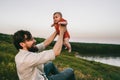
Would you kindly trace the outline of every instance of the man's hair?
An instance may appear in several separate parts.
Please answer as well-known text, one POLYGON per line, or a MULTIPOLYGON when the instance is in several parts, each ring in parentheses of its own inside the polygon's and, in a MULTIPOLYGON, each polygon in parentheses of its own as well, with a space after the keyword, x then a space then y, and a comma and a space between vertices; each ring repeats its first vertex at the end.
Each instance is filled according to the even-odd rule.
POLYGON ((52 15, 59 14, 62 18, 62 13, 60 12, 56 12, 52 15))
POLYGON ((22 30, 18 30, 20 31, 15 32, 13 36, 13 43, 17 50, 22 49, 22 46, 20 46, 20 43, 26 41, 26 40, 30 40, 32 37, 31 33, 28 31, 22 30))

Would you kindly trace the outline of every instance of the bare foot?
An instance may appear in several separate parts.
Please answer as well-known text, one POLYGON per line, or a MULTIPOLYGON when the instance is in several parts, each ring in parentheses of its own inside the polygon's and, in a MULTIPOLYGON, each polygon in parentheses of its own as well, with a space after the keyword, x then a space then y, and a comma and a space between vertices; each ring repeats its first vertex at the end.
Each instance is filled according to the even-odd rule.
POLYGON ((70 54, 71 50, 71 49, 69 49, 68 51, 70 54))

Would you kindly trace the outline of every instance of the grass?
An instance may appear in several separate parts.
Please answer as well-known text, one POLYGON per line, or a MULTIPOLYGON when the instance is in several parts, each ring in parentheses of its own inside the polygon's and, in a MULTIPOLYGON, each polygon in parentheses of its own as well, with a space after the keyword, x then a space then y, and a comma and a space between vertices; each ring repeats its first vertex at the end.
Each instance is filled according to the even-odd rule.
MULTIPOLYGON (((64 48, 60 56, 56 57, 57 58, 53 61, 60 71, 61 71, 67 68, 73 68, 75 72, 76 80, 120 80, 120 67, 117 67, 100 63, 99 62, 89 61, 80 58, 76 58, 75 55, 76 51, 80 53, 83 53, 87 55, 88 51, 90 52, 90 50, 92 54, 98 53, 98 51, 101 51, 103 47, 108 49, 103 49, 104 50, 102 54, 106 52, 109 53, 109 49, 113 49, 110 51, 115 52, 116 55, 119 55, 119 52, 118 47, 120 50, 120 46, 118 45, 114 45, 96 44, 78 43, 71 43, 73 48, 73 53, 72 51, 70 55, 64 48), (96 49, 97 51, 97 52, 93 50, 96 49)), ((16 70, 16 66, 14 60, 15 54, 16 56, 17 51, 14 46, 13 47, 11 35, 1 34, 0 35, 0 80, 18 80, 18 78, 16 70)), ((45 39, 36 38, 38 42, 41 42, 45 39)), ((50 49, 53 46, 55 42, 54 42, 46 49, 50 49)))
POLYGON ((120 76, 120 67, 117 67, 104 64, 97 62, 84 60, 84 59, 75 58, 74 53, 68 54, 70 53, 64 52, 60 55, 62 56, 57 57, 55 61, 54 62, 60 70, 64 70, 66 68, 70 67, 74 69, 75 70, 76 78, 78 80, 118 80, 120 79, 119 74, 120 76))

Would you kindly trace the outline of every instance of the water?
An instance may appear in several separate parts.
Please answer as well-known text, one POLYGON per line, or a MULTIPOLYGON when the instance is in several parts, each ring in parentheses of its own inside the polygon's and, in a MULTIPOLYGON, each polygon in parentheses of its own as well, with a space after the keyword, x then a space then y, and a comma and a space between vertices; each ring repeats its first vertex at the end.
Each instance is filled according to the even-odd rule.
POLYGON ((120 67, 120 57, 106 57, 92 56, 82 56, 78 55, 75 57, 77 57, 88 60, 92 61, 101 62, 102 63, 111 65, 120 67))

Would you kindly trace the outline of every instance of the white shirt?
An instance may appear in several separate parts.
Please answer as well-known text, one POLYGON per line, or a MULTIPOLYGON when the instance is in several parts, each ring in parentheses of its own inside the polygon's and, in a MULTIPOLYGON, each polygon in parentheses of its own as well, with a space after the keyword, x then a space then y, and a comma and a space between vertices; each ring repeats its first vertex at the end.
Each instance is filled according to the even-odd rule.
POLYGON ((45 49, 45 47, 43 43, 39 44, 36 46, 40 49, 38 50, 43 52, 37 53, 31 52, 21 49, 20 50, 16 56, 15 55, 15 59, 17 70, 18 75, 20 80, 48 80, 45 75, 44 70, 44 63, 46 63, 51 60, 54 60, 55 59, 55 55, 52 49, 51 50, 47 50, 43 51, 41 50, 45 49))

